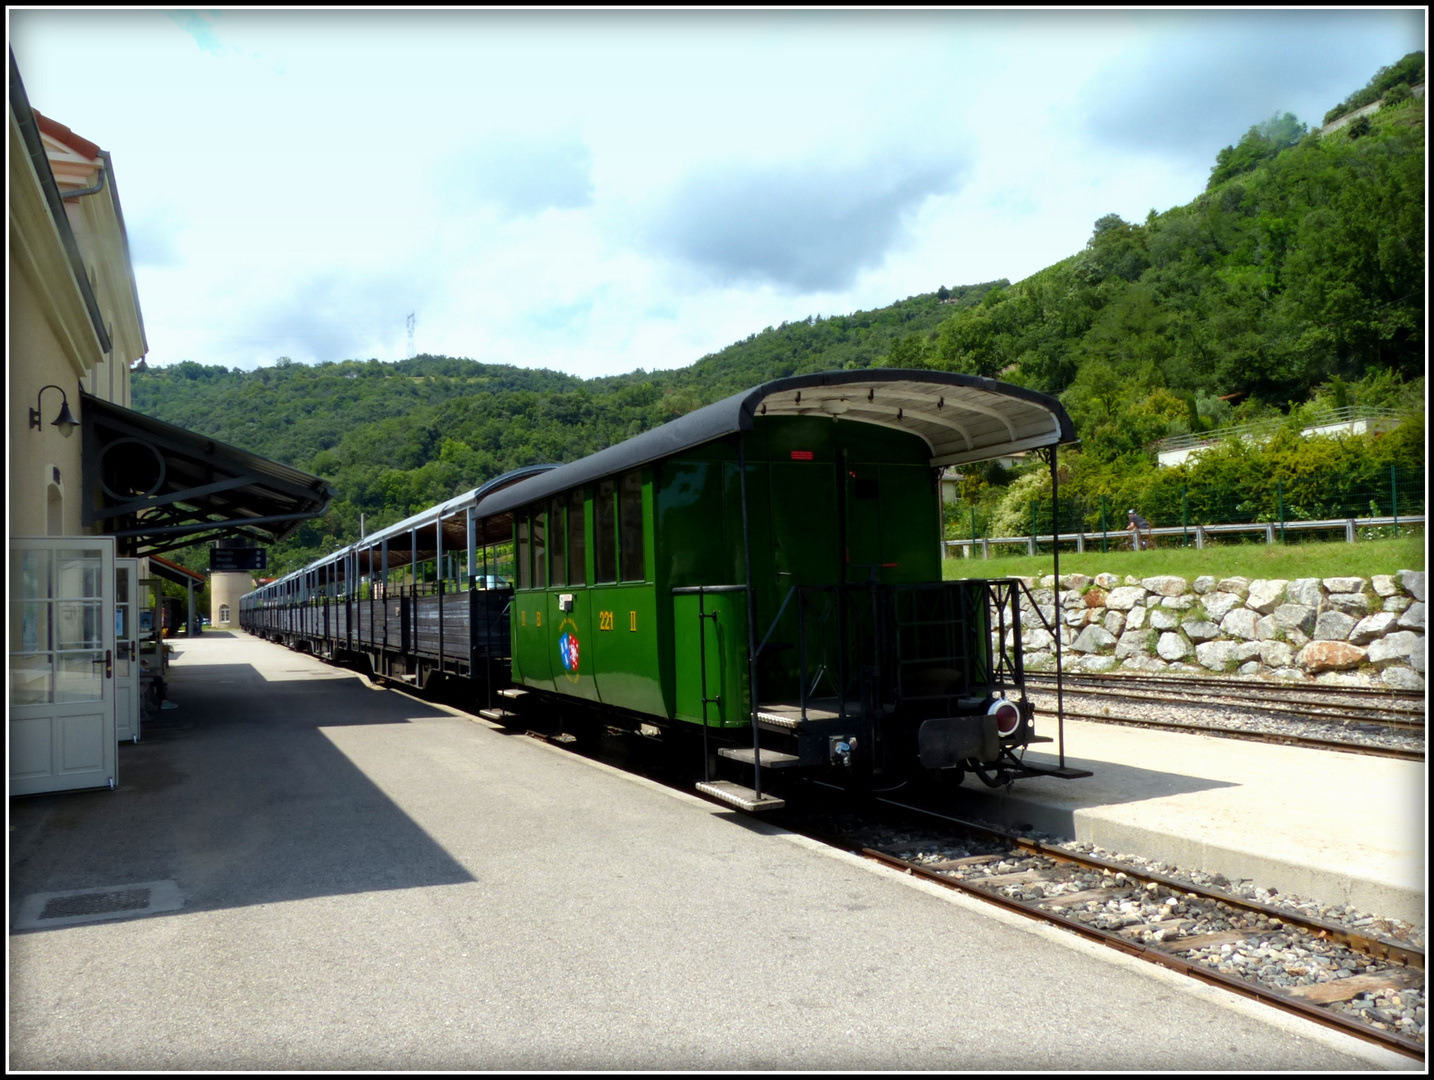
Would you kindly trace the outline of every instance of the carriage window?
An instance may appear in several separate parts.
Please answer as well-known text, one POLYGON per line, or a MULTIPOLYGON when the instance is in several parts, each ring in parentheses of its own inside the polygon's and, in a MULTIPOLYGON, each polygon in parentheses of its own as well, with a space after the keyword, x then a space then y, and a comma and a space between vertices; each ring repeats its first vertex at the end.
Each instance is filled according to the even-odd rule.
POLYGON ((547 513, 545 509, 535 511, 532 516, 531 529, 532 568, 531 588, 544 588, 547 584, 547 513))
POLYGON ((567 553, 569 570, 568 577, 568 585, 584 585, 586 581, 585 554, 585 492, 581 488, 567 493, 567 553))
POLYGON ((517 589, 528 589, 531 584, 530 547, 529 538, 529 523, 527 513, 515 514, 516 547, 517 561, 517 589))
POLYGON ((621 476, 619 491, 619 519, 621 578, 625 581, 642 581, 645 576, 645 565, 643 545, 642 497, 641 470, 635 470, 621 476))
POLYGON ((554 586, 567 584, 565 549, 564 508, 564 501, 560 498, 554 498, 550 503, 549 521, 550 569, 549 583, 554 586))
POLYGON ((616 555, 615 480, 608 479, 596 485, 594 500, 594 538, 595 582, 600 583, 615 582, 617 578, 616 555))

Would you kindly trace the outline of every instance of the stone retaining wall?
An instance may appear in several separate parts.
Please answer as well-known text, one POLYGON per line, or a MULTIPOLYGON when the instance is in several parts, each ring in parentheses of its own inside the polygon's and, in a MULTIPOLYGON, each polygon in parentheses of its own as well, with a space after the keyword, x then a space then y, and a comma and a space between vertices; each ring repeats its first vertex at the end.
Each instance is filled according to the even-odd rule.
MULTIPOLYGON (((1418 690, 1425 688, 1425 573, 1405 570, 1390 576, 1260 580, 1203 576, 1192 581, 1176 576, 1136 577, 1065 575, 1061 576, 1062 666, 1070 671, 1215 672, 1260 675, 1340 685, 1375 685, 1418 690)), ((1054 668, 1054 640, 1022 596, 1022 636, 1027 666, 1036 671, 1054 668)), ((1055 579, 1024 579, 1048 624, 1054 625, 1055 579)))

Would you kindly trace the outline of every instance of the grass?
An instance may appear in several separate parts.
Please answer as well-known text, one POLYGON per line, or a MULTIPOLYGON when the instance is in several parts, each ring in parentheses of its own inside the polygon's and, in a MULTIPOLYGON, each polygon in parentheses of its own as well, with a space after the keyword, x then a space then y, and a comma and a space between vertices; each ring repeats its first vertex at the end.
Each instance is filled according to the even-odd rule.
MULTIPOLYGON (((1171 546, 1138 552, 1112 550, 1104 554, 1089 547, 1083 555, 1063 545, 1060 555, 1060 573, 1080 573, 1092 577, 1101 572, 1144 578, 1159 575, 1175 575, 1193 579, 1199 576, 1297 579, 1392 574, 1400 570, 1424 570, 1426 561, 1423 533, 1394 539, 1280 544, 1230 544, 1199 549, 1171 546)), ((994 556, 990 560, 957 558, 945 559, 942 575, 947 579, 1045 576, 1053 571, 1049 545, 1034 558, 1026 554, 994 556)))

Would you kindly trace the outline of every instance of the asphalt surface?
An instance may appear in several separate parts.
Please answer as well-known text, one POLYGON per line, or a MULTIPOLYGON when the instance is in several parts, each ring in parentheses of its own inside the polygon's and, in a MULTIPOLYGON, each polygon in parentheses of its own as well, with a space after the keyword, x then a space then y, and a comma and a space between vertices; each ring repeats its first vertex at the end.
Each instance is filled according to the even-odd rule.
POLYGON ((9 1067, 13 1070, 737 1070, 1411 1070, 1407 1059, 785 833, 769 825, 441 707, 373 688, 353 675, 245 635, 214 634, 178 644, 168 709, 120 750, 118 790, 10 800, 9 1067), (178 888, 179 910, 13 930, 24 901, 42 894, 166 882, 178 888))

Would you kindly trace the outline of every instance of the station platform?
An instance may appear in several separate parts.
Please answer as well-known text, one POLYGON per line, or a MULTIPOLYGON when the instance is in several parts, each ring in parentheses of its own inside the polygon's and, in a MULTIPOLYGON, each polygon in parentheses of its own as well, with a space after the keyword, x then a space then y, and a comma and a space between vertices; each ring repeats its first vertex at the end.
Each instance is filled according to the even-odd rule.
MULTIPOLYGON (((986 789, 973 777, 956 793, 955 807, 1007 825, 1026 824, 1055 835, 1090 842, 1108 850, 1241 879, 1330 905, 1348 904, 1372 914, 1425 926, 1427 784, 1425 764, 1393 759, 1119 725, 1066 720, 1065 764, 1094 772, 1082 779, 1023 778, 1010 788, 986 789)), ((1039 744, 1026 754, 1026 761, 1054 765, 1058 760, 1053 744, 1039 744)), ((1038 714, 1037 731, 1055 737, 1056 719, 1038 714)))
POLYGON ((213 633, 175 644, 167 709, 119 749, 118 789, 10 799, 9 1068, 27 1071, 284 1070, 1165 1071, 1420 1071, 1411 1060, 984 903, 795 836, 777 827, 456 711, 376 688, 353 674, 240 633, 213 633))

